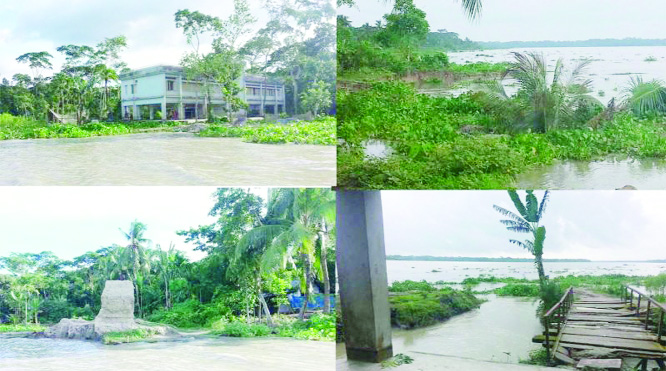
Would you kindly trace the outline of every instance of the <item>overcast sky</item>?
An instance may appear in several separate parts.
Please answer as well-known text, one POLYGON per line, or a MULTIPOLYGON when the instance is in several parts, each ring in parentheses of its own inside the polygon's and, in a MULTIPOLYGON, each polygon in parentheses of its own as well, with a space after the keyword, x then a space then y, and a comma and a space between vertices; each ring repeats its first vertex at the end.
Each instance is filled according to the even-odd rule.
MULTIPOLYGON (((501 41, 568 40, 579 40, 595 38, 623 38, 627 37, 648 38, 666 38, 666 28, 662 25, 666 14, 666 2, 662 0, 611 0, 559 0, 555 1, 515 0, 483 0, 483 11, 479 20, 469 21, 457 0, 414 0, 416 6, 426 12, 431 30, 446 29, 477 41, 501 41)), ((366 23, 373 24, 391 10, 394 1, 370 0, 359 0, 354 8, 341 7, 338 12, 348 16, 356 27, 366 23)))
MULTIPOLYGON (((59 70, 64 58, 56 51, 57 47, 69 44, 93 46, 107 38, 124 35, 128 38, 128 48, 120 56, 132 69, 162 64, 177 65, 185 52, 191 51, 181 29, 175 29, 174 13, 181 9, 197 10, 206 14, 217 16, 223 19, 227 17, 233 9, 233 0, 14 0, 0 0, 0 78, 10 78, 16 73, 31 73, 26 64, 19 64, 14 60, 23 53, 46 51, 54 56, 54 70, 59 70)), ((269 18, 264 6, 264 0, 247 0, 257 20, 254 26, 258 29, 263 26, 269 18)))
MULTIPOLYGON (((491 207, 495 204, 513 211, 514 207, 505 191, 382 191, 386 254, 399 255, 464 256, 477 257, 531 257, 530 253, 508 242, 509 239, 525 240, 529 235, 507 231, 499 221, 503 217, 491 207)), ((664 232, 666 224, 666 191, 553 191, 542 222, 547 230, 544 252, 544 258, 581 258, 595 260, 639 260, 666 259, 664 232)), ((542 192, 535 192, 540 200, 542 192)), ((520 195, 524 200, 524 191, 520 195)))
MULTIPOLYGON (((0 187, 0 256, 6 256, 12 253, 51 251, 62 259, 68 259, 114 244, 125 244, 126 240, 119 229, 128 230, 130 223, 135 219, 147 225, 146 237, 166 249, 171 241, 189 257, 196 260, 202 258, 205 254, 193 251, 192 246, 184 243, 184 238, 176 235, 176 231, 214 222, 215 218, 209 217, 208 213, 216 201, 212 196, 216 189, 212 187, 0 187)), ((266 199, 266 188, 255 188, 254 192, 266 199)))

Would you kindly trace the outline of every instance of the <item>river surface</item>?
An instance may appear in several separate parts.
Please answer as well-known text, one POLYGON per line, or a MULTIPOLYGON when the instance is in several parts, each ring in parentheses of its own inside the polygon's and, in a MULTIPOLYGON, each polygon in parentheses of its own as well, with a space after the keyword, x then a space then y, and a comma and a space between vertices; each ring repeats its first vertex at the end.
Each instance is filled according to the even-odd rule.
POLYGON ((74 340, 37 339, 13 338, 9 339, 0 337, 0 370, 52 370, 56 371, 83 370, 235 370, 245 371, 266 370, 334 370, 334 342, 325 342, 305 341, 283 338, 241 339, 233 338, 205 339, 178 342, 138 343, 107 346, 95 342, 74 340))
MULTIPOLYGON (((583 60, 591 61, 583 76, 592 80, 592 95, 604 103, 609 102, 611 98, 621 99, 624 95, 623 91, 627 86, 631 76, 641 76, 646 82, 653 79, 666 80, 666 46, 632 46, 630 47, 567 47, 545 48, 526 48, 504 49, 448 53, 450 61, 460 64, 475 62, 510 62, 514 60, 512 52, 530 52, 543 53, 551 73, 554 68, 557 58, 563 58, 564 66, 570 70, 578 63, 583 60)), ((516 88, 506 90, 509 94, 514 93, 516 88)))
POLYGON ((631 185, 638 189, 645 190, 662 190, 666 181, 666 159, 643 159, 639 160, 627 159, 621 160, 609 159, 607 160, 590 162, 586 161, 558 161, 551 165, 535 167, 517 176, 516 185, 518 189, 609 189, 620 188, 626 185, 631 185))
MULTIPOLYGON (((430 355, 451 356, 476 360, 515 364, 521 359, 527 359, 531 350, 539 349, 540 345, 532 343, 531 339, 542 332, 542 327, 536 315, 538 302, 533 299, 506 297, 499 297, 492 295, 477 295, 487 300, 480 308, 454 317, 440 324, 412 330, 393 329, 393 344, 394 354, 403 353, 422 362, 432 362, 432 368, 437 367, 437 362, 445 362, 445 358, 429 357, 430 355)), ((402 280, 459 282, 468 277, 476 277, 484 275, 533 279, 537 279, 536 271, 532 262, 457 262, 435 261, 405 261, 387 260, 387 271, 389 283, 402 280)), ((546 273, 552 277, 566 275, 601 275, 606 274, 653 275, 666 271, 666 263, 608 262, 544 262, 546 273)), ((497 287, 499 284, 479 284, 474 290, 481 291, 497 287)), ((337 345, 337 358, 342 361, 345 357, 344 345, 337 345)), ((352 369, 363 369, 363 364, 349 361, 343 364, 352 369)))
POLYGON ((238 138, 200 138, 188 133, 148 133, 130 135, 81 138, 0 141, 0 185, 204 185, 227 186, 332 186, 336 184, 336 152, 334 146, 305 145, 286 144, 282 145, 245 143, 238 138))
MULTIPOLYGON (((409 261, 387 260, 387 271, 389 284, 394 281, 412 280, 416 281, 425 280, 432 282, 440 281, 451 282, 460 282, 468 277, 476 277, 483 275, 532 279, 538 279, 537 273, 532 262, 460 262, 438 261, 409 261)), ((543 262, 546 273, 551 277, 571 275, 595 275, 614 274, 637 275, 655 275, 666 271, 666 263, 610 262, 543 262)))

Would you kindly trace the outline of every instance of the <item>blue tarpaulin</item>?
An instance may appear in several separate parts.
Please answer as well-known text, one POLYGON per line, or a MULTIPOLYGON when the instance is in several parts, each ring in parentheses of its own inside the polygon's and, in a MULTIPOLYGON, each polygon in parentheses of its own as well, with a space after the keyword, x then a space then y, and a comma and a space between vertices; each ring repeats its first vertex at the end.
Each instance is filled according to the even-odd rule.
MULTIPOLYGON (((324 296, 320 294, 321 295, 311 295, 310 300, 307 306, 308 309, 319 309, 323 308, 324 304, 324 296)), ((288 295, 288 299, 291 306, 294 310, 301 308, 303 304, 304 296, 300 296, 288 295)), ((331 308, 335 308, 335 296, 330 294, 331 308)))

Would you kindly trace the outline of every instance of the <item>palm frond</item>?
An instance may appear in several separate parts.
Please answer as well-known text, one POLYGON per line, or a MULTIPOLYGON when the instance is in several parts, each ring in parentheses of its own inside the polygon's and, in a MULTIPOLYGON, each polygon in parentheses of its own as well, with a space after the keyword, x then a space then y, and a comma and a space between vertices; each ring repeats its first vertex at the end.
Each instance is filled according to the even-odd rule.
POLYGON ((628 86, 624 89, 625 97, 624 103, 637 115, 643 116, 651 112, 666 112, 666 89, 663 82, 655 79, 648 82, 644 82, 641 76, 631 77, 628 86))
POLYGON ((470 19, 474 19, 479 17, 481 15, 482 7, 482 0, 461 0, 461 4, 465 12, 470 19))

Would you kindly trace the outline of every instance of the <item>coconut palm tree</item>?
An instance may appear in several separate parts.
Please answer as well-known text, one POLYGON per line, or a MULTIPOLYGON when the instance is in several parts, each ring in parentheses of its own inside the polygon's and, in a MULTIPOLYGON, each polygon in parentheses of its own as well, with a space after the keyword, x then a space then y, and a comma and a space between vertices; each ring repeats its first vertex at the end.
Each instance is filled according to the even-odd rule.
MULTIPOLYGON (((552 73, 548 73, 548 66, 543 53, 530 52, 526 53, 513 52, 515 60, 503 75, 500 80, 509 78, 517 81, 519 87, 516 97, 525 104, 525 108, 528 112, 528 122, 531 122, 532 130, 536 132, 545 132, 572 118, 574 111, 582 104, 588 104, 603 106, 598 100, 590 95, 591 80, 583 77, 584 71, 591 61, 585 60, 580 62, 570 71, 568 79, 565 79, 565 72, 564 63, 561 58, 557 60, 552 73)), ((492 83, 489 90, 495 97, 503 101, 510 99, 501 81, 492 83)))
POLYGON ((327 258, 326 254, 327 250, 325 238, 329 226, 333 224, 335 216, 335 199, 332 191, 325 189, 304 189, 284 188, 271 191, 267 219, 273 223, 256 232, 264 236, 269 243, 262 257, 262 268, 268 272, 279 267, 284 267, 295 255, 302 263, 302 281, 301 285, 305 298, 299 317, 303 320, 312 289, 314 273, 318 275, 320 280, 324 282, 325 290, 325 307, 330 310, 330 289, 328 273, 326 266, 327 258), (320 254, 316 254, 316 243, 320 244, 320 254))
POLYGON ((521 233, 531 233, 534 239, 521 241, 510 239, 509 241, 529 251, 534 257, 535 265, 537 269, 540 283, 542 287, 546 284, 547 278, 544 271, 542 258, 545 238, 546 236, 546 228, 539 225, 545 211, 549 195, 549 191, 545 191, 544 195, 540 203, 532 190, 527 190, 526 200, 524 204, 515 190, 510 190, 508 193, 518 213, 518 214, 496 205, 492 207, 504 216, 510 218, 499 221, 510 231, 521 233))
POLYGON ((128 272, 134 285, 140 317, 142 316, 141 294, 139 288, 139 279, 142 273, 149 273, 150 267, 150 262, 146 254, 146 250, 144 245, 150 241, 144 237, 146 226, 142 223, 135 220, 130 225, 128 232, 122 231, 129 243, 126 247, 122 249, 121 258, 125 266, 129 267, 128 272))
POLYGON ((635 77, 631 77, 628 86, 624 89, 625 97, 623 105, 627 107, 637 116, 644 116, 650 113, 666 113, 666 88, 664 82, 655 79, 650 81, 645 82, 639 75, 635 77))

